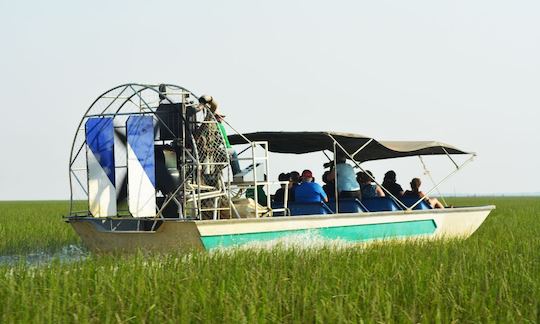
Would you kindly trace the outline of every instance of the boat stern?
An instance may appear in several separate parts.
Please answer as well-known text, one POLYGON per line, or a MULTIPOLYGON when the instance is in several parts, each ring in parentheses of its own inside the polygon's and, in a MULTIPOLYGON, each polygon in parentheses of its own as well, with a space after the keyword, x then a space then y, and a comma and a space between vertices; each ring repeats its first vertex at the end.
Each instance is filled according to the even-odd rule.
POLYGON ((204 249, 197 226, 194 221, 174 220, 124 219, 103 219, 91 217, 71 217, 66 220, 81 238, 84 245, 91 251, 101 253, 133 252, 137 251, 148 252, 168 252, 175 251, 184 253, 195 250, 200 250, 204 249))

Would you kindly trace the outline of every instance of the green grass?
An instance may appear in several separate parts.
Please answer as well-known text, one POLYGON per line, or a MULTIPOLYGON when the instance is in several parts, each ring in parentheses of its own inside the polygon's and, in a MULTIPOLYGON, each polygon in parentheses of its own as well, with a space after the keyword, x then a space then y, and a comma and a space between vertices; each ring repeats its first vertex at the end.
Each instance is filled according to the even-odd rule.
MULTIPOLYGON (((198 253, 187 256, 174 255, 150 257, 139 255, 122 257, 92 256, 85 260, 69 263, 57 261, 43 265, 33 265, 21 261, 14 265, 0 265, 0 322, 171 322, 175 323, 198 322, 336 322, 419 322, 423 323, 474 322, 539 322, 540 316, 540 198, 476 198, 452 200, 452 204, 496 204, 497 208, 476 233, 468 240, 379 244, 363 247, 304 249, 243 250, 226 253, 198 253)), ((2 233, 1 251, 57 250, 62 244, 73 244, 78 242, 67 224, 62 224, 59 216, 66 208, 62 203, 28 203, 17 205, 0 203, 0 224, 16 226, 2 233), (26 230, 24 237, 28 242, 20 243, 17 237, 26 230)))
POLYGON ((19 201, 15 202, 0 202, 0 255, 47 251, 50 252, 58 251, 63 247, 70 244, 77 244, 81 241, 68 224, 65 224, 62 217, 68 214, 69 203, 65 201, 19 201))

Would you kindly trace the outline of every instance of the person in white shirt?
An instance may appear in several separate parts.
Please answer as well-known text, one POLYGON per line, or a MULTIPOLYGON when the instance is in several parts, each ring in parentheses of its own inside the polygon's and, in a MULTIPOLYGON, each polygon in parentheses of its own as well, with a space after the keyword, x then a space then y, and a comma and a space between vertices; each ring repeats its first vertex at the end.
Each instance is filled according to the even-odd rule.
POLYGON ((336 164, 335 171, 333 168, 328 175, 328 180, 331 181, 335 180, 337 178, 336 184, 339 198, 357 198, 361 199, 361 194, 360 187, 356 179, 356 175, 352 166, 346 163, 347 159, 343 151, 336 154, 336 164))

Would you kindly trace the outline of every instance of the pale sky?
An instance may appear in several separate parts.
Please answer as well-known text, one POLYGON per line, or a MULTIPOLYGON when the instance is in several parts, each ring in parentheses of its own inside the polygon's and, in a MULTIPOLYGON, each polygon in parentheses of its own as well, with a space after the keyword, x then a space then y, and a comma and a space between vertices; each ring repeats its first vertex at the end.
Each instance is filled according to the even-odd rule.
MULTIPOLYGON (((388 140, 438 140, 478 153, 477 159, 440 189, 449 193, 497 193, 540 192, 540 164, 540 1, 418 1, 132 1, 0 1, 0 97, 2 101, 0 136, 0 200, 27 199, 68 199, 68 152, 76 127, 85 110, 100 93, 122 83, 170 83, 183 86, 198 94, 209 93, 218 100, 230 123, 240 131, 275 130, 328 130, 354 132, 388 140)), ((366 164, 380 181, 386 170, 393 168, 398 174, 398 181, 406 188, 412 176, 422 176, 426 192, 430 187, 417 158, 366 164)), ((271 179, 283 171, 312 169, 319 181, 325 159, 322 153, 302 156, 273 155, 271 179)), ((442 157, 427 160, 438 180, 453 169, 449 162, 442 157)))

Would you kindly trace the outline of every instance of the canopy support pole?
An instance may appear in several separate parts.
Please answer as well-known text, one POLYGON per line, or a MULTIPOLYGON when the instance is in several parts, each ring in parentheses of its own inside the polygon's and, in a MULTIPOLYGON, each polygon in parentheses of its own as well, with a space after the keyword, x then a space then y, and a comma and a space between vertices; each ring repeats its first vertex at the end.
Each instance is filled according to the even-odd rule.
POLYGON ((332 160, 324 150, 322 151, 325 156, 328 160, 328 161, 332 161, 332 160))
POLYGON ((372 138, 370 139, 368 140, 370 141, 368 141, 352 154, 352 158, 353 157, 362 150, 370 144, 374 139, 372 138))
POLYGON ((338 183, 337 166, 337 159, 336 161, 337 154, 336 145, 337 143, 335 139, 329 134, 329 135, 332 139, 334 141, 333 146, 334 160, 333 158, 334 176, 334 186, 335 202, 336 214, 339 214, 339 195, 337 183, 338 183))
MULTIPOLYGON (((436 183, 432 176, 423 159, 419 154, 418 158, 419 158, 424 169, 424 174, 428 176, 435 187, 436 183)), ((447 205, 447 203, 444 197, 439 190, 438 188, 437 191, 438 194, 441 198, 442 199, 445 206, 447 205)))
MULTIPOLYGON (((375 180, 375 178, 365 171, 365 169, 361 167, 360 163, 354 160, 354 159, 340 143, 330 134, 327 135, 334 141, 334 153, 335 151, 336 145, 340 147, 341 149, 351 160, 359 169, 365 173, 379 186, 389 195, 400 205, 405 209, 408 210, 413 209, 411 208, 413 207, 409 208, 402 202, 385 188, 380 183, 375 180)), ((356 150, 355 154, 359 152, 361 150, 356 150)), ((336 181, 336 191, 337 189, 337 179, 336 181)), ((365 144, 361 149, 365 148, 365 144)), ((336 179, 337 177, 337 171, 336 173, 336 179)))
POLYGON ((447 156, 454 165, 456 168, 457 169, 459 168, 458 164, 455 161, 450 155, 447 150, 443 147, 441 147, 447 156))
MULTIPOLYGON (((425 194, 425 197, 429 198, 429 194, 435 190, 444 182, 453 175, 462 169, 465 165, 469 163, 474 159, 475 155, 473 154, 472 156, 463 163, 461 165, 457 165, 457 169, 452 172, 440 181, 431 189, 425 194)), ((419 200, 410 208, 412 209, 418 205, 423 199, 423 198, 419 200)))

